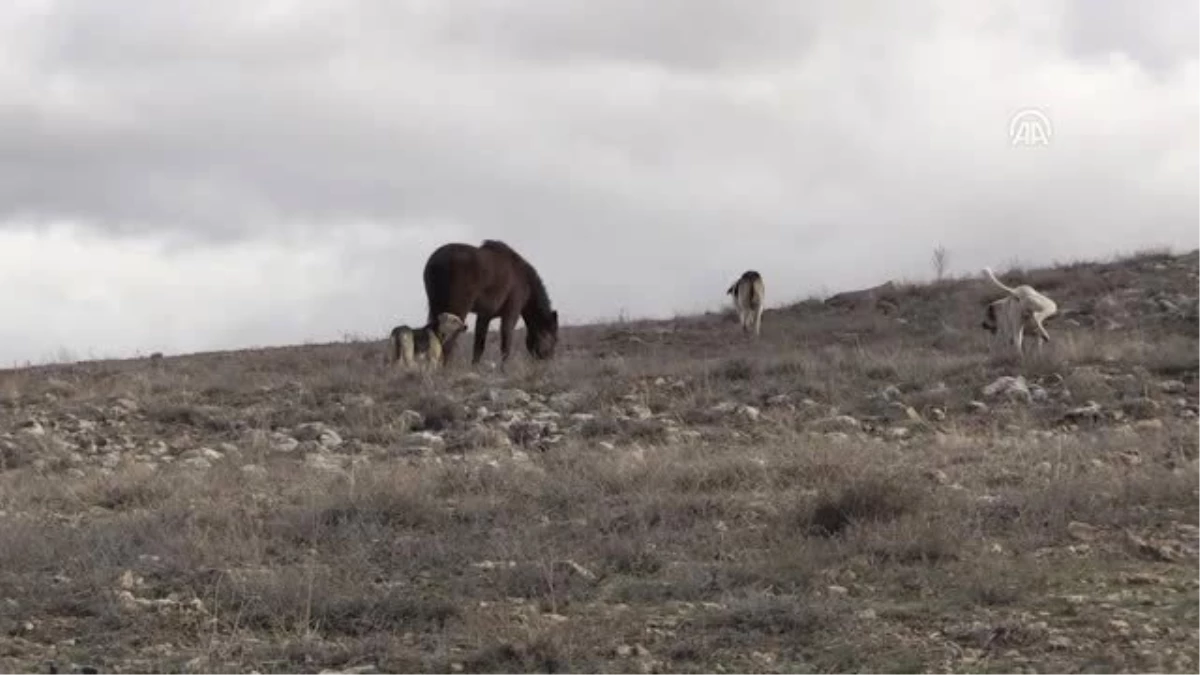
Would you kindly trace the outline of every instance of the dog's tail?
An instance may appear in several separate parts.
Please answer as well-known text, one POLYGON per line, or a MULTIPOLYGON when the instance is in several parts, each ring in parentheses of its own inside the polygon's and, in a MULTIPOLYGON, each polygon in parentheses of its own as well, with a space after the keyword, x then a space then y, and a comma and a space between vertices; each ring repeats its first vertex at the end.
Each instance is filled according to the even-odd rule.
POLYGON ((388 336, 385 357, 385 363, 392 363, 400 359, 400 345, 399 338, 400 326, 392 329, 388 336))
POLYGON ((392 330, 389 338, 389 361, 394 363, 398 361, 406 365, 411 364, 414 360, 415 353, 413 332, 411 328, 404 326, 398 326, 392 330))
POLYGON ((984 271, 987 277, 997 286, 1011 295, 1016 295, 1016 290, 1003 283, 997 278, 990 267, 984 267, 984 271))
POLYGON ((765 292, 765 288, 761 278, 756 278, 750 285, 749 302, 749 306, 755 308, 759 307, 763 304, 765 292))

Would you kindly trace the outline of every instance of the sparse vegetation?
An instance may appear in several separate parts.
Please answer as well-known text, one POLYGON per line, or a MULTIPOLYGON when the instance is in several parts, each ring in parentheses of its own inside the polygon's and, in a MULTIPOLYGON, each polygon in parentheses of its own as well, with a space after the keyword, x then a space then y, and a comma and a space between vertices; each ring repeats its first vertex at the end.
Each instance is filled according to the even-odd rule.
POLYGON ((948 266, 948 250, 942 245, 938 245, 934 250, 932 258, 932 263, 935 273, 935 279, 940 282, 944 279, 948 266))
POLYGON ((974 280, 895 286, 879 304, 827 307, 812 301, 765 313, 762 339, 748 342, 721 316, 568 328, 553 366, 516 361, 507 372, 458 368, 428 380, 385 371, 376 344, 354 342, 143 360, 97 362, 0 372, 0 670, 209 672, 838 671, 926 672, 1115 671, 1195 672, 1197 665, 1198 384, 1197 255, 1153 254, 1021 273, 1037 287, 1052 286, 1063 311, 1047 355, 1022 363, 991 352, 977 319, 990 290, 974 280))

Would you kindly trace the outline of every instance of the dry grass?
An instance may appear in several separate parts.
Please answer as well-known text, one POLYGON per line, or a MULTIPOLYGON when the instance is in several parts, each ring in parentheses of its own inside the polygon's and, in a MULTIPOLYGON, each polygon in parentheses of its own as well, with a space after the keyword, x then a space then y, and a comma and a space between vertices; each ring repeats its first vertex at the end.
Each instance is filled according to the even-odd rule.
MULTIPOLYGON (((1023 364, 989 352, 973 314, 984 294, 977 283, 902 287, 890 312, 822 309, 811 302, 766 314, 761 342, 738 341, 735 326, 713 315, 664 323, 584 327, 567 334, 565 355, 550 367, 518 362, 506 373, 459 368, 431 381, 381 371, 376 344, 354 343, 10 371, 0 382, 0 671, 79 667, 162 672, 308 672, 365 667, 394 672, 655 671, 1195 671, 1197 664, 1197 325, 1128 298, 1119 309, 1143 320, 1118 329, 1061 323, 1051 353, 1023 364), (507 426, 488 420, 526 405, 503 399, 506 389, 518 389, 562 412, 592 415, 548 442, 533 408, 507 426), (1020 374, 1047 394, 1036 402, 989 400, 983 413, 969 405, 996 376, 1020 374), (341 469, 313 467, 321 433, 296 430, 313 421, 337 430, 341 469), (446 447, 412 451, 405 443, 416 429, 445 439, 446 447), (1069 420, 1066 413, 1090 399, 1105 412, 1092 421, 1069 420), (856 418, 859 428, 831 432, 818 425, 840 414, 856 418), (187 464, 200 448, 220 450, 202 467, 187 464), (273 433, 301 438, 295 450, 279 450, 273 433)), ((1155 293, 1195 294, 1195 259, 1155 256, 1023 273, 1023 278, 1054 289, 1069 308, 1084 294, 1121 290, 1104 280, 1119 279, 1155 293)))

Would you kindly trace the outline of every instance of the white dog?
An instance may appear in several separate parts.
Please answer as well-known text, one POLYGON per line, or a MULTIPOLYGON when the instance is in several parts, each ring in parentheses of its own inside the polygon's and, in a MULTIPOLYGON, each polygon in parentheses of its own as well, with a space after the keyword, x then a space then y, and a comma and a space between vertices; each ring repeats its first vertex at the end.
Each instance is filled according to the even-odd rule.
POLYGON ((743 332, 753 331, 755 336, 760 335, 761 319, 765 297, 765 287, 761 276, 757 271, 747 270, 727 289, 727 294, 733 296, 743 332))
POLYGON ((1037 345, 1039 349, 1044 342, 1050 342, 1050 337, 1044 325, 1045 321, 1057 313, 1057 303, 1028 285, 1010 287, 1004 284, 998 279, 990 268, 984 267, 984 273, 998 287, 1006 292, 1007 296, 993 302, 988 305, 982 327, 994 335, 999 333, 1002 337, 1011 340, 1019 355, 1022 352, 1024 332, 1029 329, 1037 339, 1037 345))

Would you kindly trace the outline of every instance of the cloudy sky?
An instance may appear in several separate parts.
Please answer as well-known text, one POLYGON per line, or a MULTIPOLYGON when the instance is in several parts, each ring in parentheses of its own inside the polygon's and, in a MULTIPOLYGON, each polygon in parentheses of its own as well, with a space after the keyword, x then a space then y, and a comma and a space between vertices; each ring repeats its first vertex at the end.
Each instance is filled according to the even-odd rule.
POLYGON ((747 267, 764 273, 770 305, 885 281, 929 278, 932 248, 945 245, 952 273, 1100 257, 1142 248, 1199 246, 1197 3, 1177 0, 852 0, 510 0, 194 0, 190 2, 5 0, 0 15, 0 364, 182 352, 382 336, 397 322, 421 323, 426 309, 420 274, 425 258, 442 242, 503 238, 538 266, 564 323, 719 309, 727 285, 747 267), (1013 145, 1013 116, 1034 107, 1049 119, 1045 145, 1013 145))

